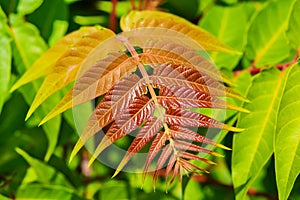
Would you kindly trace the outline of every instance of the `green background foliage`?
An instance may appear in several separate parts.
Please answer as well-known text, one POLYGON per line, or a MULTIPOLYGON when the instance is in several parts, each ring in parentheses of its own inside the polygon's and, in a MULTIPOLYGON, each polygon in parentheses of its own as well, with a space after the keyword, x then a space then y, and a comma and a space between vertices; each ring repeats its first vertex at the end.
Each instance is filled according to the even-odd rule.
MULTIPOLYGON (((29 120, 25 121, 26 114, 43 80, 39 79, 23 86, 12 93, 9 93, 11 86, 44 52, 66 34, 78 29, 83 26, 99 24, 109 28, 109 16, 112 5, 111 1, 49 0, 0 0, 0 156, 0 199, 118 199, 206 199, 300 199, 300 82, 300 66, 291 62, 300 50, 300 0, 258 0, 248 1, 226 0, 193 0, 187 1, 167 0, 158 7, 163 10, 178 15, 205 29, 225 44, 240 52, 234 55, 217 52, 209 52, 217 67, 232 79, 234 89, 248 98, 251 102, 241 105, 252 112, 239 114, 228 111, 226 123, 246 129, 240 133, 222 132, 223 144, 232 148, 232 151, 218 150, 226 157, 214 159, 217 165, 210 168, 211 173, 203 176, 184 177, 182 184, 176 182, 166 194, 164 178, 159 179, 154 193, 150 174, 147 178, 141 190, 142 182, 140 174, 122 173, 111 180, 114 170, 98 162, 92 165, 90 171, 85 168, 89 157, 86 150, 82 150, 71 163, 67 162, 78 137, 73 119, 72 112, 68 111, 38 127, 39 123, 62 97, 62 92, 58 92, 41 105, 29 120), (259 67, 260 73, 253 73, 259 67)), ((116 12, 118 22, 120 17, 130 11, 131 7, 130 1, 119 1, 116 12)), ((119 23, 115 29, 120 32, 119 23)))

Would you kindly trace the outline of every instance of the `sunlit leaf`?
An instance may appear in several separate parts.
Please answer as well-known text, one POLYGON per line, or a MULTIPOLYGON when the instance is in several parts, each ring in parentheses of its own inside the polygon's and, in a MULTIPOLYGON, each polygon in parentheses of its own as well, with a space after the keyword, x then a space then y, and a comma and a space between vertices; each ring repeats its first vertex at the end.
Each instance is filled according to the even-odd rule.
MULTIPOLYGON (((107 92, 112 85, 120 78, 127 75, 136 69, 136 63, 135 58, 129 57, 124 53, 125 49, 121 42, 114 38, 111 39, 100 45, 87 57, 82 65, 82 74, 83 74, 76 84, 73 90, 73 99, 70 91, 65 97, 48 115, 43 121, 44 122, 72 107, 90 100, 107 92), (102 77, 99 79, 90 75, 91 74, 101 74, 102 77), (109 55, 104 58, 102 57, 107 54, 109 55)), ((194 68, 202 73, 209 75, 215 78, 210 78, 220 90, 219 91, 219 96, 224 96, 223 86, 217 81, 222 79, 221 75, 212 63, 201 57, 194 51, 180 44, 181 41, 185 41, 187 46, 194 46, 193 41, 187 38, 183 35, 172 31, 164 31, 163 40, 159 40, 164 29, 144 29, 136 31, 126 32, 125 31, 124 36, 128 36, 130 41, 134 46, 143 47, 143 51, 139 55, 140 59, 143 64, 157 66, 162 63, 176 63, 176 65, 183 65, 194 68), (178 34, 182 36, 180 40, 173 42, 174 37, 180 38, 178 34), (153 40, 149 40, 149 36, 153 38, 153 40)), ((225 88, 226 94, 230 97, 236 98, 242 100, 246 100, 229 88, 225 88)), ((208 89, 213 92, 215 90, 213 85, 208 89)), ((166 79, 162 81, 173 81, 175 80, 166 79)), ((208 79, 208 75, 204 79, 208 79)))
MULTIPOLYGON (((31 105, 26 118, 29 118, 36 108, 45 101, 48 97, 54 93, 67 85, 71 82, 75 80, 78 71, 80 67, 82 62, 89 53, 91 51, 102 41, 113 35, 113 33, 109 30, 97 27, 93 27, 95 28, 90 28, 83 33, 79 37, 77 36, 75 40, 79 40, 72 44, 73 45, 63 46, 67 48, 63 54, 59 56, 54 65, 41 86, 38 91, 36 97, 31 105)), ((56 48, 52 47, 48 52, 53 52, 56 48)))
POLYGON ((278 70, 273 68, 261 72, 253 81, 251 86, 249 89, 247 98, 252 102, 243 106, 251 112, 248 114, 241 114, 238 127, 245 128, 245 131, 234 135, 233 144, 232 170, 233 182, 236 193, 236 199, 244 199, 247 191, 273 153, 273 140, 276 130, 276 125, 275 125, 278 113, 279 104, 282 96, 282 86, 283 80, 282 73, 278 70))
POLYGON ((168 13, 157 11, 132 11, 124 17, 121 18, 121 27, 123 31, 127 31, 132 30, 138 28, 155 27, 160 28, 166 28, 172 30, 177 31, 186 35, 190 37, 199 43, 205 50, 212 51, 218 51, 230 53, 238 53, 220 42, 214 37, 206 31, 184 19, 175 15, 168 13))
POLYGON ((289 69, 288 69, 286 81, 283 95, 280 104, 277 122, 275 140, 275 145, 274 149, 275 155, 275 163, 276 177, 279 196, 279 199, 288 199, 290 193, 297 177, 300 173, 300 119, 299 115, 300 111, 300 102, 299 97, 300 91, 300 85, 298 79, 300 75, 300 65, 295 65, 289 69))
POLYGON ((18 13, 22 15, 30 14, 31 13, 35 10, 42 4, 44 0, 20 0, 18 4, 17 9, 18 13))
POLYGON ((285 34, 287 27, 288 22, 287 21, 293 0, 287 0, 285 1, 272 1, 257 15, 253 21, 249 30, 248 41, 248 45, 246 49, 246 54, 249 59, 254 61, 254 65, 257 66, 271 65, 274 64, 279 63, 285 59, 290 55, 290 48, 287 41, 285 34))
POLYGON ((291 46, 297 50, 300 48, 300 40, 299 36, 300 24, 299 11, 300 13, 300 1, 296 0, 295 1, 294 5, 293 3, 293 8, 291 13, 290 16, 288 25, 287 36, 289 40, 291 46))
POLYGON ((71 52, 73 47, 80 45, 81 40, 86 41, 85 36, 92 36, 98 32, 102 32, 100 27, 85 27, 71 33, 63 38, 38 59, 34 63, 15 84, 10 90, 13 91, 25 84, 30 82, 36 79, 46 75, 52 71, 56 63, 59 58, 63 57, 63 55, 67 56, 67 55, 71 56, 71 52))
POLYGON ((11 46, 10 41, 11 43, 11 38, 8 25, 7 26, 7 21, 6 16, 0 6, 0 42, 1 46, 0 51, 0 112, 1 114, 2 107, 3 105, 8 92, 8 85, 10 81, 11 64, 12 54, 11 46))
MULTIPOLYGON (((202 27, 214 35, 218 39, 225 44, 233 47, 237 50, 242 51, 246 44, 247 33, 246 35, 247 27, 247 23, 248 17, 245 11, 246 7, 245 5, 239 5, 237 6, 226 7, 222 6, 215 6, 207 12, 203 18, 200 22, 200 26, 202 27)), ((223 67, 229 69, 233 69, 237 64, 242 55, 234 55, 217 52, 212 52, 211 55, 212 60, 214 61, 219 68, 223 67)))

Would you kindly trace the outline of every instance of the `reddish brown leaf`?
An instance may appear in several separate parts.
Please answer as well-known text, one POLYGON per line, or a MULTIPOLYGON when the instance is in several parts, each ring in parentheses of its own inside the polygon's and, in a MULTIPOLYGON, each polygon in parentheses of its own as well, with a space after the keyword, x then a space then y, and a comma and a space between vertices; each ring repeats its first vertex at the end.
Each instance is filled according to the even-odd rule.
POLYGON ((88 140, 90 138, 103 128, 114 120, 118 118, 120 113, 123 108, 127 108, 129 103, 128 99, 132 99, 145 93, 148 90, 143 82, 137 75, 134 74, 130 76, 123 79, 112 88, 107 93, 95 109, 93 113, 89 119, 80 137, 80 138, 75 146, 71 155, 71 159, 77 153, 88 140))
POLYGON ((193 131, 183 127, 179 126, 171 126, 170 129, 170 136, 171 134, 172 138, 177 139, 188 140, 194 142, 198 142, 207 144, 214 145, 217 143, 213 141, 193 131))
POLYGON ((154 110, 154 105, 152 101, 147 97, 145 96, 140 97, 142 98, 138 98, 132 101, 129 105, 128 109, 125 109, 122 113, 121 111, 120 117, 118 120, 113 123, 100 143, 97 147, 93 154, 93 158, 90 159, 89 166, 101 152, 111 144, 117 140, 123 137, 140 126, 142 122, 146 119, 150 118, 150 117, 154 110))
POLYGON ((133 140, 124 157, 117 168, 113 176, 113 177, 117 175, 127 163, 134 154, 141 150, 144 146, 148 144, 153 137, 157 134, 162 125, 162 122, 156 118, 152 117, 147 121, 138 133, 134 140, 133 140))
MULTIPOLYGON (((172 154, 172 152, 173 150, 171 145, 169 144, 167 145, 166 145, 162 151, 162 152, 157 162, 154 175, 153 178, 154 187, 155 187, 157 179, 159 174, 159 170, 163 168, 164 167, 166 167, 163 165, 169 165, 169 163, 166 163, 168 159, 169 159, 172 154)), ((171 164, 172 166, 172 163, 171 164)))
POLYGON ((167 110, 167 114, 165 116, 165 122, 171 125, 182 126, 204 127, 222 129, 232 131, 239 131, 239 129, 234 127, 229 126, 209 117, 198 113, 185 110, 181 109, 176 109, 170 110, 171 109, 167 110))
POLYGON ((164 132, 160 132, 155 138, 150 147, 150 148, 146 161, 143 171, 143 181, 145 177, 145 176, 152 161, 155 157, 158 151, 164 146, 167 139, 168 139, 168 135, 164 132))

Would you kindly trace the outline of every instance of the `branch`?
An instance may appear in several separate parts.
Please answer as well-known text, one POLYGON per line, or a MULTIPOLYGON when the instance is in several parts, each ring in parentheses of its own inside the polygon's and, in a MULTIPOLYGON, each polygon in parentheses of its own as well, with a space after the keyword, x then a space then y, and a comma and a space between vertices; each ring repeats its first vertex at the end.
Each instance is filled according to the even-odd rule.
MULTIPOLYGON (((238 70, 234 71, 234 75, 235 77, 239 75, 241 73, 245 71, 249 71, 250 74, 253 75, 260 73, 262 70, 268 68, 268 66, 264 66, 259 68, 255 67, 255 65, 253 62, 250 67, 246 69, 240 70, 238 70)), ((294 60, 292 60, 288 62, 275 65, 276 68, 282 71, 283 71, 290 66, 291 66, 298 62, 298 60, 300 49, 296 52, 296 53, 293 59, 294 60)))
POLYGON ((112 9, 110 15, 110 17, 109 26, 112 31, 116 32, 116 8, 118 1, 119 0, 112 0, 112 9))

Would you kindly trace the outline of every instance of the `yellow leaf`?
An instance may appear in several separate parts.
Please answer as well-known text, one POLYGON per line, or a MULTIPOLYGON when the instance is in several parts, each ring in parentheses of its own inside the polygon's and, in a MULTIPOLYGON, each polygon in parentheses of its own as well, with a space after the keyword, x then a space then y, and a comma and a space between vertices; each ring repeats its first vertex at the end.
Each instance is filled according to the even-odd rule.
MULTIPOLYGON (((73 33, 74 37, 67 36, 63 41, 73 40, 73 42, 65 43, 67 42, 62 42, 62 44, 66 44, 68 46, 64 46, 64 51, 59 51, 60 55, 51 57, 52 53, 55 49, 51 49, 43 55, 41 60, 34 66, 40 67, 41 64, 46 63, 50 60, 51 64, 47 69, 50 71, 46 77, 42 85, 38 91, 34 100, 27 114, 26 119, 28 119, 31 115, 37 108, 41 104, 50 96, 54 93, 58 91, 66 86, 75 80, 78 72, 84 60, 95 47, 105 40, 115 35, 111 30, 107 29, 106 29, 99 26, 95 27, 87 27, 82 29, 77 32, 73 33), (46 56, 50 53, 50 57, 46 56)), ((41 73, 46 73, 42 72, 40 69, 41 73)))
POLYGON ((212 51, 216 51, 229 53, 234 54, 240 54, 240 52, 236 51, 225 45, 218 40, 212 35, 206 31, 197 26, 182 18, 169 13, 157 11, 144 10, 146 11, 132 11, 127 15, 122 17, 120 25, 123 31, 127 31, 139 28, 146 27, 151 27, 164 28, 179 32, 193 39, 202 46, 205 50, 212 51))

